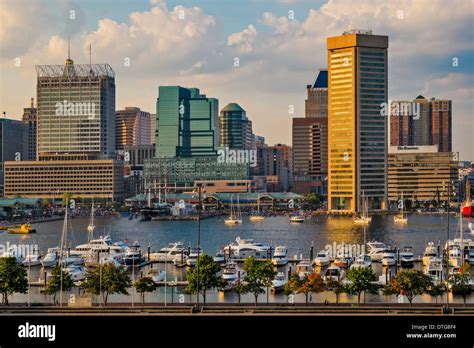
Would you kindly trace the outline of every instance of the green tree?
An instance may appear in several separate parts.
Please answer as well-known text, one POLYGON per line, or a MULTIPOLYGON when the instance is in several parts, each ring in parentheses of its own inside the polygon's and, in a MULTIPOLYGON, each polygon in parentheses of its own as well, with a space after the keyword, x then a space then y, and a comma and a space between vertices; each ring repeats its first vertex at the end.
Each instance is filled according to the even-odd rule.
POLYGON ((27 273, 25 267, 17 262, 15 257, 4 257, 0 259, 0 291, 2 294, 2 304, 8 306, 8 297, 14 293, 27 293, 28 284, 27 273))
POLYGON ((142 298, 142 304, 146 303, 145 302, 145 293, 148 292, 152 292, 156 290, 157 286, 157 285, 153 280, 151 277, 141 277, 136 281, 134 285, 137 292, 141 294, 142 298))
POLYGON ((302 281, 299 276, 298 273, 292 273, 289 277, 287 282, 284 287, 284 292, 286 296, 297 293, 297 292, 300 287, 302 283, 302 281))
POLYGON ((332 292, 336 295, 336 305, 340 304, 339 303, 340 294, 345 292, 346 290, 344 283, 343 284, 342 280, 336 280, 332 279, 326 282, 326 289, 332 292))
POLYGON ((53 302, 56 306, 56 296, 59 291, 61 291, 61 286, 63 291, 69 291, 74 285, 74 284, 69 273, 63 270, 60 266, 55 266, 52 270, 51 277, 46 286, 44 291, 46 295, 53 295, 53 302), (62 286, 61 283, 61 277, 62 279, 62 286))
POLYGON ((297 293, 303 293, 305 296, 305 301, 306 305, 308 304, 309 294, 312 293, 319 293, 325 291, 326 289, 324 282, 320 274, 316 273, 312 273, 310 274, 305 276, 301 282, 299 288, 297 289, 297 293))
POLYGON ((260 261, 253 257, 249 257, 244 261, 243 268, 246 273, 245 281, 241 282, 241 289, 240 289, 242 293, 253 293, 255 300, 255 305, 257 305, 259 295, 265 293, 265 288, 272 286, 272 281, 275 277, 277 273, 274 269, 273 265, 271 261, 272 260, 260 261))
POLYGON ((461 272, 453 275, 448 279, 449 284, 451 284, 451 291, 453 294, 460 295, 463 299, 464 307, 466 304, 466 299, 468 295, 472 293, 472 287, 469 283, 470 279, 470 277, 469 273, 465 272, 461 272))
POLYGON ((86 273, 86 278, 82 285, 88 292, 94 295, 102 295, 103 302, 107 306, 108 295, 117 293, 125 295, 129 295, 127 290, 131 285, 131 281, 126 269, 124 266, 116 267, 112 264, 106 264, 101 267, 96 268, 86 273))
POLYGON ((187 283, 186 292, 190 294, 194 294, 199 293, 203 298, 204 306, 206 303, 206 292, 213 288, 221 288, 223 285, 222 279, 218 274, 220 271, 220 266, 216 263, 214 261, 212 257, 208 255, 202 255, 198 257, 199 267, 199 278, 198 275, 198 267, 188 268, 187 273, 187 283), (197 287, 199 282, 199 288, 197 287))
POLYGON ((367 292, 373 294, 378 294, 379 285, 373 283, 378 279, 371 268, 351 268, 347 273, 347 278, 349 282, 346 286, 346 292, 350 294, 358 296, 358 305, 360 305, 360 297, 362 293, 367 292))
POLYGON ((437 284, 439 285, 433 284, 429 290, 427 292, 430 296, 435 298, 436 303, 438 303, 438 297, 442 296, 446 291, 446 288, 444 284, 437 284))
POLYGON ((386 287, 388 292, 402 296, 406 296, 411 306, 414 298, 425 293, 429 293, 429 289, 434 285, 430 277, 419 270, 411 270, 409 271, 403 271, 399 272, 396 276, 391 279, 389 283, 386 287))
POLYGON ((307 202, 310 204, 317 206, 320 204, 321 200, 320 196, 317 194, 313 192, 314 193, 308 193, 305 198, 306 198, 307 202))

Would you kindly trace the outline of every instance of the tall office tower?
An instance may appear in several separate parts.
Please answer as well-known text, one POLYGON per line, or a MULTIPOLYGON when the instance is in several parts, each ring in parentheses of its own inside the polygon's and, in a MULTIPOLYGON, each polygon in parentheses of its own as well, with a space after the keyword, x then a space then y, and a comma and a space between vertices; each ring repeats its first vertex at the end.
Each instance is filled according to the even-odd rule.
POLYGON ((327 96, 328 90, 327 73, 326 69, 321 69, 313 85, 307 85, 307 99, 305 103, 305 118, 293 118, 292 130, 293 148, 293 191, 297 193, 303 193, 316 192, 322 195, 326 193, 327 163, 328 159, 327 155, 328 151, 327 146, 327 96))
POLYGON ((221 110, 219 119, 220 127, 220 131, 221 147, 227 147, 231 149, 238 149, 249 150, 254 148, 254 137, 252 129, 252 122, 247 118, 245 110, 236 103, 229 103, 221 110))
POLYGON ((125 107, 125 110, 116 111, 115 126, 116 142, 116 150, 123 150, 126 145, 151 145, 152 142, 150 113, 143 111, 136 107, 125 107))
POLYGON ((452 152, 452 104, 451 100, 438 100, 434 98, 430 100, 431 106, 431 129, 432 145, 438 145, 438 152, 452 152))
POLYGON ((156 141, 157 147, 157 157, 162 158, 203 156, 213 156, 217 155, 216 148, 220 143, 218 116, 218 100, 214 98, 209 98, 199 93, 199 89, 195 88, 185 88, 178 86, 159 86, 159 97, 157 100, 157 111, 158 133, 156 141))
POLYGON ((274 190, 277 191, 288 191, 291 185, 292 151, 290 146, 282 144, 277 144, 273 146, 266 146, 262 149, 263 165, 263 175, 269 177, 273 176, 277 177, 277 184, 274 190))
POLYGON ((450 152, 452 141, 451 129, 452 117, 452 106, 450 100, 439 100, 434 98, 428 99, 420 95, 412 101, 392 101, 392 105, 390 119, 390 146, 419 146, 438 145, 439 152, 450 152))
POLYGON ((27 139, 27 149, 25 152, 25 158, 22 160, 36 160, 36 145, 37 123, 37 110, 34 106, 34 98, 31 98, 31 103, 29 108, 24 108, 24 112, 22 118, 23 123, 27 126, 28 130, 27 139))
POLYGON ((51 159, 59 157, 79 155, 91 158, 112 158, 115 153, 115 83, 114 72, 108 64, 84 64, 76 65, 69 57, 64 65, 42 65, 36 66, 37 76, 37 155, 39 159, 51 159))
POLYGON ((387 117, 381 115, 381 103, 387 103, 387 56, 388 36, 372 35, 371 31, 356 30, 343 33, 343 35, 327 39, 329 73, 328 78, 328 149, 329 153, 328 198, 328 207, 330 211, 339 210, 358 213, 361 209, 362 195, 366 198, 370 209, 386 209, 387 185, 387 117))
POLYGON ((23 122, 16 120, 3 118, 5 119, 0 119, 0 197, 4 197, 4 179, 5 161, 18 161, 27 160, 28 150, 26 147, 28 136, 28 126, 23 122))
POLYGON ((150 117, 150 128, 151 142, 154 146, 156 144, 157 134, 157 119, 156 114, 151 114, 150 117))

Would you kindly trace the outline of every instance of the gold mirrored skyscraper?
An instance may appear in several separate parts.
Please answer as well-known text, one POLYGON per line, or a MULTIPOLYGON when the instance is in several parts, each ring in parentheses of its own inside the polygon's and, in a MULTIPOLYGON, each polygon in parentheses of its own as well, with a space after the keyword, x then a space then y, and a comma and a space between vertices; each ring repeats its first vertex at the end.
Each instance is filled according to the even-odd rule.
POLYGON ((382 116, 381 107, 388 101, 387 80, 387 58, 388 36, 374 35, 369 31, 347 31, 343 35, 327 38, 328 60, 328 173, 328 209, 332 211, 336 210, 359 213, 363 195, 368 201, 369 209, 385 209, 387 192, 387 116, 382 116))

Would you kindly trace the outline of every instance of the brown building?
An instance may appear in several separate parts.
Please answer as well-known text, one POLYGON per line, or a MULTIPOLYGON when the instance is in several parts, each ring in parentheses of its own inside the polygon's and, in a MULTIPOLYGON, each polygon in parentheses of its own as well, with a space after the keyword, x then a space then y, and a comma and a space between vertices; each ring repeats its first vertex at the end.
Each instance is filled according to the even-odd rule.
POLYGON ((394 101, 391 103, 390 122, 390 146, 419 146, 438 145, 439 152, 450 152, 452 149, 452 106, 450 100, 437 100, 433 98, 429 100, 420 95, 412 101, 394 101))
POLYGON ((293 171, 292 190, 297 193, 303 193, 316 192, 322 195, 326 193, 328 153, 327 141, 328 127, 327 110, 328 106, 327 101, 327 70, 320 70, 318 75, 314 84, 307 86, 307 99, 305 102, 305 118, 293 118, 292 132, 293 146, 293 171))
POLYGON ((125 145, 148 145, 152 144, 151 123, 151 118, 150 113, 142 111, 136 107, 126 107, 125 110, 116 111, 116 117, 115 121, 116 129, 115 131, 116 137, 115 141, 117 150, 123 150, 125 145))

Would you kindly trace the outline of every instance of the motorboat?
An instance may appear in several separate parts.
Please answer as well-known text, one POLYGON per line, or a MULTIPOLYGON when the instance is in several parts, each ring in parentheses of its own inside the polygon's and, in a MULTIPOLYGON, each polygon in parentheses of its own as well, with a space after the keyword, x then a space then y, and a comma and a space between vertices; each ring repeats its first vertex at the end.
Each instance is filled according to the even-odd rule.
POLYGON ((422 260, 424 266, 428 266, 429 263, 431 258, 435 258, 438 257, 438 249, 434 244, 433 242, 429 242, 425 248, 423 255, 422 260))
POLYGON ((300 279, 302 279, 307 276, 313 273, 313 268, 310 262, 306 260, 301 260, 296 266, 296 271, 300 279))
POLYGON ((141 249, 140 248, 140 244, 136 241, 129 247, 128 247, 123 257, 123 263, 127 266, 139 266, 144 260, 141 249))
POLYGON ((329 253, 323 250, 322 250, 318 252, 314 260, 314 264, 319 267, 321 267, 329 265, 330 260, 329 255, 329 253))
POLYGON ((441 284, 444 280, 444 276, 443 263, 441 258, 437 257, 432 257, 428 260, 428 264, 424 273, 430 276, 435 285, 437 285, 441 284))
POLYGON ((271 291, 277 292, 283 290, 287 282, 285 275, 283 272, 278 272, 274 279, 272 281, 271 291))
POLYGON ((454 267, 460 267, 462 264, 462 255, 460 247, 455 245, 450 248, 448 252, 448 262, 449 266, 454 267))
POLYGON ((225 261, 225 255, 223 251, 218 251, 220 252, 217 252, 213 258, 214 262, 219 263, 224 263, 225 261))
POLYGON ((397 261, 396 259, 396 255, 395 251, 391 250, 387 250, 382 254, 382 258, 381 262, 383 266, 388 267, 395 266, 397 261))
POLYGON ((340 256, 336 258, 332 264, 333 265, 342 268, 348 268, 352 265, 353 261, 354 261, 352 257, 348 256, 340 256))
POLYGON ((47 253, 44 258, 40 261, 41 265, 45 268, 48 267, 52 267, 56 265, 58 261, 59 248, 55 247, 57 248, 48 248, 47 253))
POLYGON ((236 263, 232 261, 230 261, 226 263, 226 264, 222 274, 222 279, 227 282, 234 282, 238 280, 238 274, 236 266, 236 263))
POLYGON ((367 245, 368 253, 375 251, 382 250, 387 250, 388 248, 388 247, 385 243, 376 241, 370 241, 372 242, 368 242, 367 245))
POLYGON ((166 276, 166 272, 162 270, 150 269, 147 274, 147 276, 152 278, 152 280, 156 283, 164 281, 166 276))
POLYGON ((383 257, 383 254, 389 249, 383 242, 379 242, 373 241, 374 242, 369 242, 367 243, 368 249, 368 254, 373 262, 381 262, 383 257))
POLYGON ((289 219, 291 223, 303 223, 305 220, 304 216, 303 216, 299 214, 292 214, 294 215, 290 216, 290 219, 289 219))
POLYGON ((23 259, 22 264, 25 266, 36 266, 41 264, 41 260, 42 256, 40 254, 34 253, 36 254, 29 254, 23 259))
POLYGON ((356 260, 354 262, 350 267, 351 269, 354 268, 367 268, 371 267, 372 261, 371 257, 369 255, 365 254, 358 256, 356 260))
POLYGON ((191 248, 191 249, 186 261, 186 265, 190 267, 194 267, 196 265, 198 257, 203 254, 203 253, 202 249, 195 248, 191 248))
POLYGON ((288 251, 285 246, 277 246, 275 249, 274 254, 272 260, 273 265, 276 266, 283 266, 287 264, 288 262, 287 258, 287 253, 288 251))
POLYGON ((167 261, 174 262, 178 262, 181 260, 186 261, 184 256, 188 253, 183 244, 183 243, 178 241, 178 242, 169 243, 166 247, 161 248, 158 252, 150 254, 150 261, 166 262, 167 261))
POLYGON ((409 246, 405 246, 400 252, 399 254, 401 267, 407 268, 412 267, 414 266, 414 262, 415 260, 413 251, 413 247, 409 246))
POLYGON ((72 265, 83 265, 85 262, 84 258, 82 255, 78 254, 70 254, 69 256, 63 257, 61 261, 61 265, 66 267, 72 265))
POLYGON ((256 242, 252 239, 242 239, 237 236, 236 241, 224 247, 224 251, 227 255, 231 255, 232 258, 244 259, 249 257, 253 257, 259 259, 265 259, 269 258, 270 246, 260 243, 256 242))
POLYGON ((7 229, 8 233, 13 234, 26 234, 35 233, 36 231, 30 224, 26 223, 16 227, 12 227, 7 229))
POLYGON ((75 282, 81 281, 85 279, 86 277, 86 273, 83 267, 78 265, 71 265, 66 268, 65 269, 66 272, 70 274, 71 278, 72 281, 75 282))
POLYGON ((328 281, 333 280, 338 281, 342 279, 344 275, 344 272, 340 267, 332 265, 328 267, 323 277, 324 281, 328 281))
POLYGON ((70 254, 77 254, 85 256, 88 256, 92 254, 105 253, 124 253, 126 250, 126 245, 119 243, 112 243, 110 236, 101 236, 96 239, 92 239, 87 243, 79 245, 70 251, 70 254))

